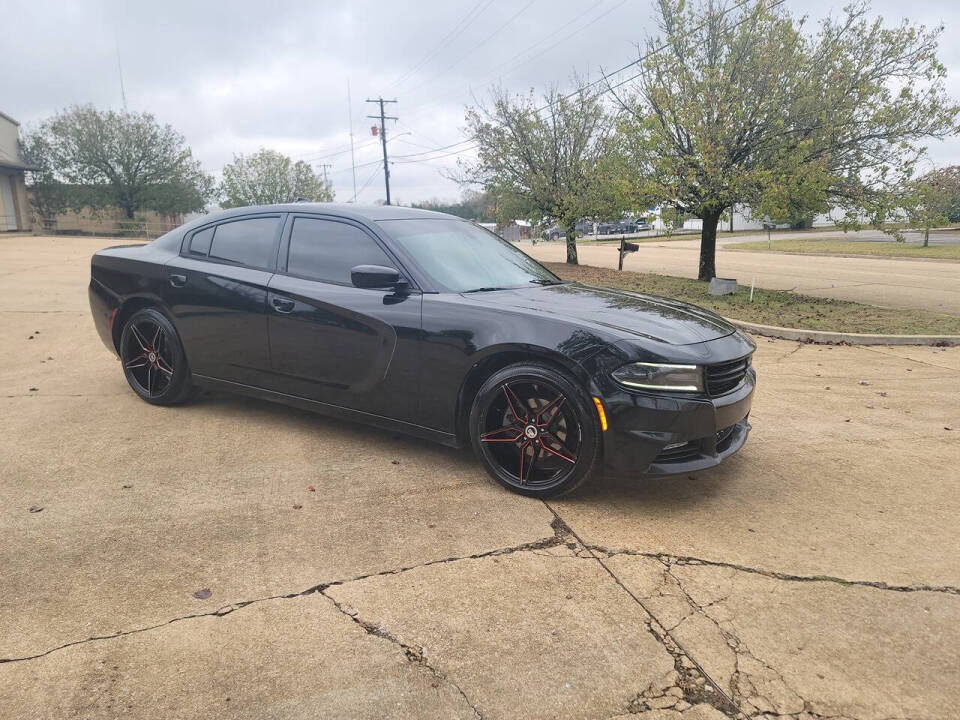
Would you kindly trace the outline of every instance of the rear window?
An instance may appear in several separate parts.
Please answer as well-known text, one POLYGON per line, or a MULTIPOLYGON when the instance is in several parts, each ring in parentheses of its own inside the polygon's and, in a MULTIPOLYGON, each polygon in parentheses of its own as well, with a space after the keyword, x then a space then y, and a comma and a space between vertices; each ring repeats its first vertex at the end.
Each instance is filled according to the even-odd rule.
POLYGON ((192 237, 189 248, 189 252, 193 255, 206 256, 208 255, 215 228, 212 227, 196 232, 192 237))
MULTIPOLYGON (((275 238, 280 218, 273 217, 260 217, 229 222, 217 226, 209 249, 209 257, 256 268, 268 269, 272 267, 275 248, 275 238)), ((191 241, 191 253, 193 250, 193 241, 191 241)))

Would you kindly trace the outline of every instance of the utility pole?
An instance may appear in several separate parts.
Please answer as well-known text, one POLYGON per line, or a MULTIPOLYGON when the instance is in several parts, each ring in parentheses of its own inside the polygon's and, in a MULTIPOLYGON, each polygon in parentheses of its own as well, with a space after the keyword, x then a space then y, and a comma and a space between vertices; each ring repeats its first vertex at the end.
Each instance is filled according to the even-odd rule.
POLYGON ((324 179, 324 184, 329 185, 327 172, 327 168, 332 168, 332 164, 326 163, 320 163, 319 165, 322 170, 323 175, 324 179))
POLYGON ((386 194, 386 204, 391 205, 389 177, 389 169, 386 144, 387 142, 385 124, 385 119, 398 120, 397 116, 384 116, 384 103, 396 103, 397 99, 391 100, 385 100, 381 97, 377 99, 367 99, 366 102, 379 104, 379 115, 367 116, 373 119, 379 119, 380 123, 380 134, 383 154, 384 174, 386 194))
POLYGON ((356 180, 356 167, 354 149, 354 138, 352 116, 352 102, 349 77, 347 83, 348 109, 349 133, 350 137, 351 159, 353 194, 351 202, 356 202, 357 191, 356 180))

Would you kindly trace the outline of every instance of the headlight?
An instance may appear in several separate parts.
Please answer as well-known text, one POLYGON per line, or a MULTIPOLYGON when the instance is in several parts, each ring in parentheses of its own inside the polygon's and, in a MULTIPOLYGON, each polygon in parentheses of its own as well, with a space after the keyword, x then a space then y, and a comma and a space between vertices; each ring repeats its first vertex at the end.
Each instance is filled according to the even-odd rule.
POLYGON ((703 392, 703 373, 701 367, 694 365, 684 365, 645 363, 639 362, 622 366, 612 373, 612 377, 621 384, 631 388, 667 391, 686 392, 703 392))

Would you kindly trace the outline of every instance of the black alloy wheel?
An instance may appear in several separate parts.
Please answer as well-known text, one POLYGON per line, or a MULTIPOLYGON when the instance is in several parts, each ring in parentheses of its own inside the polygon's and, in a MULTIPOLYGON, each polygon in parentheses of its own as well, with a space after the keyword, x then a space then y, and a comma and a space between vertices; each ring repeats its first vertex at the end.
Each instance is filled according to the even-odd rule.
POLYGON ((123 327, 120 343, 120 355, 126 378, 132 389, 145 401, 159 405, 171 405, 185 401, 192 390, 189 380, 190 375, 183 350, 175 329, 167 318, 155 308, 145 308, 132 315, 123 327))
POLYGON ((548 497, 570 492, 588 479, 599 451, 599 430, 590 399, 572 382, 554 369, 538 365, 510 366, 494 374, 479 391, 470 416, 471 440, 475 450, 488 472, 499 482, 512 491, 536 497, 548 497))

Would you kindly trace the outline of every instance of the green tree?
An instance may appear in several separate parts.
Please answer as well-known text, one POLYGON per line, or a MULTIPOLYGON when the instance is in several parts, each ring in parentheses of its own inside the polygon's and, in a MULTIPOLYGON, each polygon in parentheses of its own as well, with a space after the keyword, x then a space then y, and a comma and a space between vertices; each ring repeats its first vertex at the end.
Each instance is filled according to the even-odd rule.
POLYGON ((263 149, 252 155, 235 155, 233 162, 224 167, 223 178, 220 188, 221 205, 226 208, 253 205, 261 205, 294 202, 300 198, 315 202, 332 202, 334 198, 332 187, 313 171, 312 167, 304 161, 293 162, 290 158, 274 150, 263 149))
POLYGON ((78 210, 119 207, 130 220, 138 210, 150 209, 162 212, 188 212, 202 210, 212 194, 213 182, 193 157, 182 136, 169 125, 161 125, 148 113, 102 111, 88 105, 71 107, 48 119, 26 135, 25 144, 28 160, 41 169, 29 175, 38 215, 48 217, 68 207, 78 210))
POLYGON ((856 224, 864 214, 876 225, 886 220, 890 193, 912 172, 927 139, 945 137, 955 132, 958 108, 944 92, 945 69, 937 59, 937 44, 943 28, 931 30, 905 22, 892 28, 868 17, 869 5, 859 3, 820 23, 816 31, 804 32, 804 18, 794 18, 782 4, 773 9, 761 0, 737 8, 707 0, 688 5, 684 0, 658 0, 660 37, 650 40, 634 81, 625 88, 611 87, 629 113, 622 125, 637 171, 635 182, 660 201, 681 205, 703 219, 698 277, 703 281, 715 276, 715 246, 718 220, 734 200, 775 218, 792 220, 837 206, 845 209, 847 224, 856 224))
MULTIPOLYGON (((929 247, 930 228, 946 226, 950 221, 950 214, 956 199, 954 193, 957 188, 952 188, 943 182, 941 171, 934 171, 924 176, 906 183, 901 197, 897 214, 906 218, 905 227, 923 231, 923 247, 929 247)), ((890 231, 899 242, 905 240, 901 231, 899 227, 890 231)))
POLYGON ((452 214, 463 218, 480 222, 496 222, 496 203, 488 193, 467 188, 463 193, 461 200, 457 202, 445 201, 437 199, 428 200, 417 203, 412 203, 411 207, 452 214))
POLYGON ((496 202, 497 219, 502 222, 518 218, 527 218, 537 223, 546 218, 558 221, 566 230, 568 263, 577 264, 576 223, 580 217, 613 216, 624 209, 626 200, 617 182, 623 176, 615 171, 612 160, 614 122, 599 93, 578 81, 578 91, 564 96, 554 88, 545 93, 540 108, 533 94, 512 96, 500 87, 491 91, 490 103, 468 108, 466 116, 467 129, 478 145, 478 160, 473 163, 461 163, 461 180, 481 186, 496 202))

